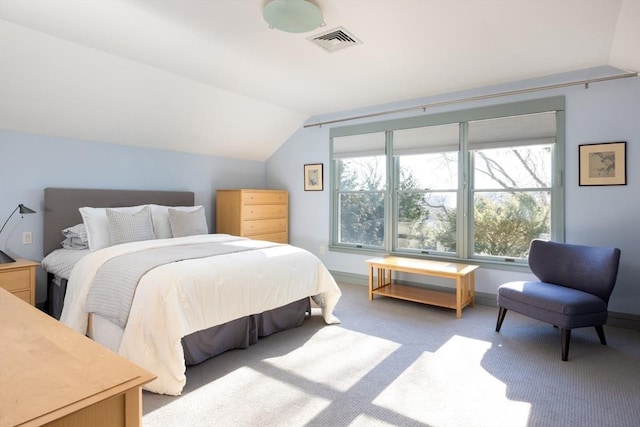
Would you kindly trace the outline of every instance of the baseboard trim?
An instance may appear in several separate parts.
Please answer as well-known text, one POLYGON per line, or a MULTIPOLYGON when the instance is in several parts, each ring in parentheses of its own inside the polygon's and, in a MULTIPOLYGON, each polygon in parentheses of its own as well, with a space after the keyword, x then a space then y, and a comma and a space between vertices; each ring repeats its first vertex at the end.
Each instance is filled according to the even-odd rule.
POLYGON ((640 331, 640 315, 629 314, 627 313, 613 312, 609 311, 608 316, 607 325, 621 328, 628 329, 636 330, 640 331))
POLYGON ((334 271, 330 271, 331 274, 337 282, 341 282, 346 283, 359 285, 368 286, 368 276, 359 274, 350 273, 334 271))
MULTIPOLYGON (((607 325, 609 326, 640 331, 640 315, 636 315, 627 313, 613 312, 609 311, 607 325)), ((345 283, 368 286, 368 276, 359 274, 334 271, 330 271, 336 281, 345 283)), ((496 302, 496 294, 480 292, 475 292, 475 300, 476 304, 492 307, 497 307, 496 302)), ((452 288, 405 281, 397 281, 400 283, 440 291, 449 292, 453 293, 454 289, 452 288)))

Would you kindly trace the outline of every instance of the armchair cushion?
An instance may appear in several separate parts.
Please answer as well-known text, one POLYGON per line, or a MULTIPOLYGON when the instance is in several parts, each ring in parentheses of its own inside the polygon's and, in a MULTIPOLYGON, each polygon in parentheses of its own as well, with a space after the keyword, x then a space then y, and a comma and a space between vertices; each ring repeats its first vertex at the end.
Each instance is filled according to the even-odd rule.
POLYGON ((607 322, 607 302, 597 296, 583 291, 542 282, 529 281, 527 282, 509 282, 500 286, 498 294, 498 305, 544 322, 548 322, 562 328, 576 328, 586 326, 601 325, 607 322))

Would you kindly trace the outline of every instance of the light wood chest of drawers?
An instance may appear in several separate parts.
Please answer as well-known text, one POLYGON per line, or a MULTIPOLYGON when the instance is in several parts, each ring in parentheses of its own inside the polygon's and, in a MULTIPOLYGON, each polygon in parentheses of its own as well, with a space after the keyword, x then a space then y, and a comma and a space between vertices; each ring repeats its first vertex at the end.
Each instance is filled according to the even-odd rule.
POLYGON ((246 237, 258 240, 265 240, 280 243, 288 243, 288 192, 281 190, 237 189, 216 190, 216 233, 223 233, 246 237))
POLYGON ((35 306, 35 290, 36 268, 39 264, 30 260, 22 259, 17 259, 16 262, 0 264, 0 287, 5 289, 26 302, 35 306))

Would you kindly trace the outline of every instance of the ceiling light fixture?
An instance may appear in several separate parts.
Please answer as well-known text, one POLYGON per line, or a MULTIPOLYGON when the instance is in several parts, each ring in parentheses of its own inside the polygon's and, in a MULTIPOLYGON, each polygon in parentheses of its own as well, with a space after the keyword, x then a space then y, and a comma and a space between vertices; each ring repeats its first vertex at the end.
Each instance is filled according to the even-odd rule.
POLYGON ((319 27, 324 24, 322 13, 318 6, 305 0, 273 0, 266 5, 263 11, 263 16, 270 28, 274 28, 283 31, 293 33, 299 33, 311 31, 319 27))

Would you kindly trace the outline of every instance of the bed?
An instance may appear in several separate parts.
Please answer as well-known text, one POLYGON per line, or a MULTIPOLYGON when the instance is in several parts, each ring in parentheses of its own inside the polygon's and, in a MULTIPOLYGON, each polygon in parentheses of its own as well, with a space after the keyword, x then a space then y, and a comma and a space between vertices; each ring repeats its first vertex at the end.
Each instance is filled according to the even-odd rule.
MULTIPOLYGON (((310 301, 316 303, 326 324, 337 323, 333 310, 342 293, 324 265, 312 254, 294 246, 254 240, 223 234, 190 234, 127 242, 90 250, 61 249, 62 231, 85 222, 79 211, 80 207, 107 208, 135 206, 146 212, 147 206, 184 207, 185 212, 195 212, 193 192, 175 192, 46 188, 45 193, 43 266, 49 275, 47 308, 64 323, 155 374, 158 378, 145 386, 146 391, 179 396, 186 382, 186 365, 199 363, 229 349, 245 348, 262 337, 300 325, 311 314, 310 301), (50 262, 54 258, 63 258, 62 262, 50 262), (126 284, 133 280, 136 286, 126 284)), ((108 211, 114 216, 115 208, 108 211)))

